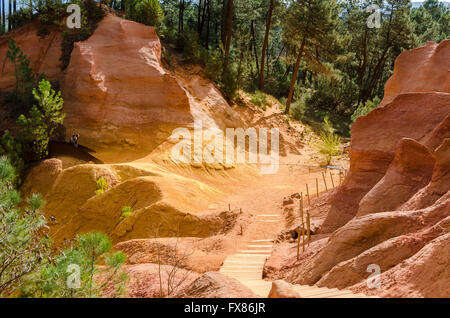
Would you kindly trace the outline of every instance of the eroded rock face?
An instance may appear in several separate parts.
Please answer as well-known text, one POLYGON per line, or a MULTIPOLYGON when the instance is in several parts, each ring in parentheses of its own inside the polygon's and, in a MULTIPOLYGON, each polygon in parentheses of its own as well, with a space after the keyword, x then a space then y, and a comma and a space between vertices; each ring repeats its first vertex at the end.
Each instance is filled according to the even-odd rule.
POLYGON ((450 92, 450 75, 447 68, 450 64, 450 56, 448 53, 450 49, 450 41, 446 40, 438 44, 429 41, 425 46, 404 52, 396 59, 394 67, 394 74, 387 82, 385 88, 385 94, 380 106, 386 105, 393 101, 397 95, 413 92, 450 92))
POLYGON ((365 116, 360 117, 352 126, 352 136, 350 154, 350 171, 343 183, 338 190, 332 201, 332 208, 321 228, 321 233, 329 233, 339 228, 349 221, 357 214, 360 202, 385 175, 394 158, 397 145, 402 138, 410 138, 428 147, 431 153, 442 143, 448 134, 448 117, 450 113, 450 77, 447 70, 450 63, 450 39, 437 44, 429 44, 425 47, 402 53, 397 59, 393 76, 386 85, 384 98, 380 106, 365 116))
POLYGON ((194 120, 190 112, 188 97, 175 78, 166 72, 161 65, 161 44, 153 28, 108 14, 99 24, 97 29, 87 41, 75 43, 62 90, 65 102, 64 109, 67 114, 65 122, 69 134, 77 132, 81 135, 80 142, 89 147, 101 151, 116 152, 122 147, 141 153, 149 153, 158 143, 170 136, 172 129, 179 126, 185 126, 194 120))
POLYGON ((62 75, 60 66, 61 48, 61 40, 62 42, 61 32, 52 29, 46 36, 39 36, 38 33, 39 28, 37 23, 31 23, 0 37, 0 90, 8 90, 13 89, 15 84, 14 69, 14 65, 7 59, 6 54, 8 47, 8 43, 12 37, 24 53, 30 60, 30 65, 36 75, 44 73, 47 79, 52 80, 60 80, 62 75))
MULTIPOLYGON (((429 243, 413 256, 400 263, 396 266, 381 274, 380 279, 382 288, 378 295, 385 297, 414 297, 437 298, 450 298, 450 292, 449 286, 450 282, 450 266, 447 265, 450 258, 450 232, 438 237, 429 243)), ((368 289, 365 283, 360 283, 351 288, 355 292, 361 291, 370 294, 374 294, 373 290, 368 289)))
POLYGON ((161 63, 161 44, 154 28, 107 14, 93 34, 87 41, 75 43, 62 89, 65 102, 64 110, 67 114, 64 124, 69 135, 80 132, 80 143, 96 151, 97 157, 107 162, 125 162, 138 159, 148 155, 156 148, 170 137, 175 128, 193 127, 194 120, 201 120, 204 128, 222 126, 238 118, 217 90, 209 83, 202 83, 200 77, 193 75, 188 83, 179 75, 165 70, 161 63))
POLYGON ((450 290, 449 286, 448 245, 450 226, 450 143, 449 133, 450 95, 448 69, 450 65, 450 41, 444 41, 440 44, 429 44, 425 47, 401 54, 397 60, 394 75, 386 86, 386 96, 381 106, 356 121, 352 126, 351 159, 350 173, 331 201, 332 207, 321 229, 322 233, 331 233, 328 239, 314 246, 314 251, 308 251, 296 261, 295 247, 283 248, 282 261, 268 260, 265 271, 274 276, 275 268, 287 282, 333 288, 350 288, 354 291, 386 297, 449 297, 450 290), (369 289, 365 280, 373 273, 368 269, 371 264, 379 265, 381 272, 381 289, 369 289))
POLYGON ((63 95, 66 117, 64 121, 67 136, 80 133, 79 143, 93 151, 96 158, 108 163, 127 162, 146 157, 168 140, 175 128, 192 128, 195 120, 201 120, 203 129, 213 128, 220 129, 242 127, 242 120, 231 108, 218 90, 211 81, 204 78, 201 70, 165 70, 161 62, 161 44, 154 28, 106 13, 105 17, 88 40, 75 43, 67 69, 62 71, 60 67, 61 47, 61 31, 50 30, 50 34, 43 37, 37 35, 39 27, 35 24, 29 24, 4 36, 0 36, 0 90, 13 90, 15 82, 13 65, 5 58, 9 39, 13 37, 31 61, 31 66, 36 74, 44 73, 48 79, 58 81, 63 95))
POLYGON ((268 298, 301 298, 301 296, 294 290, 290 284, 282 280, 279 280, 272 282, 272 286, 268 296, 268 298))
MULTIPOLYGON (((207 211, 208 204, 216 201, 220 192, 204 183, 160 170, 154 165, 128 165, 84 164, 65 169, 59 174, 45 198, 47 203, 43 209, 47 218, 54 220, 51 225, 50 232, 55 243, 59 244, 72 239, 78 234, 93 231, 105 232, 111 237, 114 243, 135 239, 162 237, 207 237, 233 229, 240 214, 239 210, 213 213, 207 211), (106 179, 106 188, 103 193, 96 193, 98 186, 97 181, 101 178, 106 179), (122 214, 122 209, 125 205, 131 207, 132 213, 125 218, 122 214), (192 198, 186 201, 178 193, 184 193, 192 198), (202 190, 202 197, 194 195, 202 190)), ((26 180, 31 184, 36 184, 36 179, 31 177, 26 180)))
POLYGON ((227 276, 218 272, 207 272, 197 279, 191 284, 177 294, 177 297, 184 298, 259 298, 250 289, 235 279, 227 276))
MULTIPOLYGON (((164 265, 159 266, 158 264, 146 263, 145 264, 125 265, 120 268, 128 275, 125 288, 127 293, 127 297, 136 298, 157 298, 172 297, 180 290, 190 285, 193 281, 199 277, 199 274, 179 268, 174 269, 172 266, 164 265)), ((114 287, 104 281, 111 278, 107 273, 97 278, 102 285, 106 283, 106 287, 102 294, 107 297, 114 295, 114 287)))
POLYGON ((53 157, 52 159, 48 159, 41 162, 29 170, 25 179, 25 183, 21 186, 21 192, 23 197, 27 197, 33 193, 38 193, 44 196, 49 192, 56 180, 59 175, 62 171, 62 161, 53 157))
POLYGON ((404 138, 400 140, 395 156, 385 175, 363 198, 360 202, 357 216, 378 212, 395 210, 399 206, 404 203, 420 189, 428 184, 431 178, 435 161, 433 156, 426 147, 412 139, 404 138))
POLYGON ((187 238, 166 238, 138 239, 121 242, 115 245, 115 249, 124 252, 127 256, 127 264, 156 263, 160 262, 165 265, 177 263, 177 266, 183 268, 200 273, 204 273, 210 271, 218 271, 225 260, 226 256, 221 250, 217 250, 217 246, 223 247, 221 243, 227 239, 219 237, 211 237, 203 239, 185 237, 187 238))

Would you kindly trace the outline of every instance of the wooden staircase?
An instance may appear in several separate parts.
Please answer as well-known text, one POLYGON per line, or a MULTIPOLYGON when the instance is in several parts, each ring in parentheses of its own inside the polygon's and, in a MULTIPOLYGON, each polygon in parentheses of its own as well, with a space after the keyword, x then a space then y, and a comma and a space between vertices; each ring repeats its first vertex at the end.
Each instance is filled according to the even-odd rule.
MULTIPOLYGON (((253 292, 261 297, 266 298, 269 294, 273 282, 263 280, 263 269, 267 258, 271 255, 273 244, 273 239, 257 239, 248 242, 246 246, 235 254, 228 256, 221 267, 220 272, 238 280, 245 285, 250 288, 253 292)), ((335 288, 324 288, 315 286, 297 285, 292 285, 294 290, 303 298, 373 298, 362 293, 356 294, 349 290, 339 290, 335 288)), ((280 215, 258 215, 257 221, 268 223, 280 221, 280 215)))

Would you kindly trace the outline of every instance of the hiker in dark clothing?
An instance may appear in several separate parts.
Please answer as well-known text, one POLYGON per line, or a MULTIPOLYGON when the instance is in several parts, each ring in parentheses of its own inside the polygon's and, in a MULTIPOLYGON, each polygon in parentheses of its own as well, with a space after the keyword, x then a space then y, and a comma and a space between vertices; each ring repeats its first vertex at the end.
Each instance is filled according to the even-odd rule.
POLYGON ((79 134, 75 134, 74 136, 73 134, 70 140, 70 143, 73 144, 74 147, 77 148, 78 148, 78 140, 80 135, 79 134))

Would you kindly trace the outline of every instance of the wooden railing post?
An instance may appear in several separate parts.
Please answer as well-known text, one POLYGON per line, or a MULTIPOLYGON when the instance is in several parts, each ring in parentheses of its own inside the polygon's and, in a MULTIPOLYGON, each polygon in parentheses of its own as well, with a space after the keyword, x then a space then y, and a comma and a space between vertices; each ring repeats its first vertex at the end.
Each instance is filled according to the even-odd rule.
POLYGON ((332 175, 331 169, 330 171, 330 176, 331 180, 333 189, 335 187, 334 182, 332 175))
POLYGON ((310 201, 309 188, 307 183, 306 185, 307 194, 308 200, 308 205, 310 205, 310 201))
POLYGON ((307 242, 309 248, 310 242, 310 215, 308 211, 307 214, 306 218, 307 224, 307 242))
POLYGON ((319 191, 318 182, 318 178, 316 178, 316 189, 317 197, 319 197, 319 191))
POLYGON ((328 191, 328 189, 325 176, 324 172, 322 172, 322 175, 325 187, 325 190, 328 191))

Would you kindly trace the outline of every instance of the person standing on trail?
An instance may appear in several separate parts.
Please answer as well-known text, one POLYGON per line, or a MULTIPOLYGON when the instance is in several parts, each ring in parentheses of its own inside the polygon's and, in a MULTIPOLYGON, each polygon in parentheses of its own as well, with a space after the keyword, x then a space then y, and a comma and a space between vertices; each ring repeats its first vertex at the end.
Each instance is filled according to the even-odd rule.
POLYGON ((72 135, 70 142, 75 148, 78 148, 78 140, 80 135, 79 134, 76 134, 72 135))

